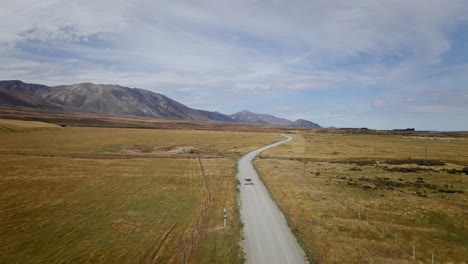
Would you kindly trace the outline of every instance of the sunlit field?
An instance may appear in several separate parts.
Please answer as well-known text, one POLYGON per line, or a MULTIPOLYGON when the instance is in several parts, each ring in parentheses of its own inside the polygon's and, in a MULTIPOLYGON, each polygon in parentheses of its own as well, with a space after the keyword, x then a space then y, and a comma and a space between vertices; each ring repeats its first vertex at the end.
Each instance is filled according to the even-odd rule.
POLYGON ((0 263, 55 263, 59 262, 120 263, 181 263, 185 255, 187 262, 238 263, 242 258, 239 244, 241 227, 237 211, 236 172, 236 160, 242 154, 280 139, 279 134, 214 131, 59 127, 36 129, 32 127, 18 131, 5 130, 0 136, 1 169, 0 180, 0 263), (211 193, 211 200, 207 202, 207 192, 198 157, 205 171, 208 186, 211 193), (225 207, 229 213, 228 227, 223 228, 222 214, 225 207))
POLYGON ((436 262, 453 263, 464 263, 468 257, 467 205, 468 201, 468 136, 449 137, 403 135, 350 135, 311 133, 293 135, 296 140, 265 152, 255 163, 256 167, 310 258, 320 263, 413 263, 413 245, 416 261, 430 263, 433 253, 436 262))

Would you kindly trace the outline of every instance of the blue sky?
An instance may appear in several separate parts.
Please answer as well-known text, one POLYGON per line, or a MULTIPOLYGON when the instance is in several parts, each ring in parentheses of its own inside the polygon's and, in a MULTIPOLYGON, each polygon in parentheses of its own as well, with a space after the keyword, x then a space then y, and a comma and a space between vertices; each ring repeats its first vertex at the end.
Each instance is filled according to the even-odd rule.
POLYGON ((326 126, 349 127, 365 127, 383 129, 414 127, 421 130, 468 130, 468 0, 450 0, 377 1, 365 0, 348 1, 326 0, 320 1, 270 0, 218 1, 200 0, 193 1, 105 0, 94 1, 34 0, 0 1, 0 79, 19 79, 24 81, 52 85, 86 82, 119 84, 159 92, 194 108, 217 111, 228 114, 245 109, 291 119, 304 118, 326 126))

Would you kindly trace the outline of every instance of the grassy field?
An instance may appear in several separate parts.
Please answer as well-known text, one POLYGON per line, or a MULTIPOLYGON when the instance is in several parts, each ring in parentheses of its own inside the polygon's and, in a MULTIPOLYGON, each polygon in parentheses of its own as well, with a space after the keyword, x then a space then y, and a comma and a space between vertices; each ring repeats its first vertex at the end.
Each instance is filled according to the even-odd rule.
POLYGON ((89 158, 93 155, 115 154, 122 155, 144 155, 148 157, 172 156, 176 154, 186 154, 193 157, 198 154, 213 155, 238 156, 264 144, 281 138, 278 134, 272 133, 240 132, 209 131, 199 130, 170 130, 138 129, 71 127, 67 127, 56 131, 41 130, 30 133, 9 133, 0 135, 0 153, 7 153, 43 155, 66 155, 71 156, 75 154, 79 157, 86 154, 89 158), (190 147, 190 151, 176 151, 181 147, 190 147))
MULTIPOLYGON (((209 130, 212 124, 202 124, 203 130, 190 130, 191 123, 163 122, 165 129, 82 127, 64 127, 46 123, 0 119, 0 263, 60 263, 81 262, 96 263, 181 263, 184 251, 188 263, 238 263, 242 261, 239 243, 241 226, 237 205, 236 163, 238 158, 249 151, 282 139, 272 128, 264 129, 268 132, 224 131, 225 125, 217 126, 218 131, 209 130), (207 204, 207 193, 198 158, 204 169, 212 198, 207 204), (228 227, 223 229, 222 212, 225 207, 228 212, 228 227)), ((433 251, 437 262, 465 263, 468 258, 467 208, 468 200, 468 136, 464 134, 423 135, 413 134, 388 135, 344 134, 331 130, 316 130, 293 135, 296 140, 265 152, 254 163, 311 260, 321 263, 411 263, 413 243, 416 248, 416 262, 429 262, 433 251)))
POLYGON ((311 259, 319 263, 411 263, 415 262, 430 263, 434 251, 436 263, 466 263, 468 256, 468 175, 468 139, 465 134, 460 137, 407 135, 347 135, 321 133, 295 134, 296 140, 265 152, 254 164, 286 217, 291 227, 311 259), (416 251, 416 260, 412 260, 414 244, 416 251), (423 153, 427 146, 427 162, 423 153))
POLYGON ((419 135, 415 134, 385 135, 362 135, 327 133, 316 133, 311 134, 298 134, 297 140, 285 146, 273 149, 263 154, 263 156, 290 157, 328 160, 359 159, 373 159, 377 160, 394 159, 424 159, 426 155, 429 160, 439 160, 457 164, 468 165, 468 134, 460 133, 457 137, 444 135, 432 134, 419 135))
POLYGON ((24 132, 31 131, 45 130, 54 129, 61 129, 61 126, 53 124, 37 121, 28 121, 16 120, 4 119, 0 119, 0 133, 24 132))
POLYGON ((188 223, 192 222, 205 195, 202 183, 198 175, 194 175, 195 163, 189 160, 87 160, 76 159, 8 156, 1 159, 2 174, 0 187, 2 199, 1 234, 1 263, 26 262, 34 263, 41 262, 79 261, 92 262, 144 262, 151 263, 153 259, 171 260, 176 254, 188 223))
POLYGON ((208 205, 208 209, 204 221, 196 238, 194 249, 188 260, 191 263, 243 263, 243 257, 239 245, 241 228, 242 228, 238 209, 237 196, 237 181, 235 175, 237 171, 237 162, 230 161, 229 165, 223 168, 217 165, 216 159, 203 160, 203 164, 206 174, 211 194, 211 199, 208 205), (224 208, 226 208, 228 215, 227 227, 224 229, 223 214, 224 208))
POLYGON ((105 263, 180 263, 185 247, 187 260, 193 263, 240 263, 241 255, 238 242, 241 235, 237 209, 235 171, 237 158, 248 151, 275 141, 281 138, 278 134, 214 131, 62 127, 51 129, 35 128, 35 122, 28 128, 19 132, 10 131, 0 134, 0 263, 68 263, 72 262, 105 263), (199 155, 213 196, 206 209, 207 194, 198 159, 199 155), (222 228, 222 208, 227 208, 230 217, 228 228, 222 228), (191 242, 192 232, 194 236, 193 246, 191 242), (197 219, 200 227, 196 231, 197 219))

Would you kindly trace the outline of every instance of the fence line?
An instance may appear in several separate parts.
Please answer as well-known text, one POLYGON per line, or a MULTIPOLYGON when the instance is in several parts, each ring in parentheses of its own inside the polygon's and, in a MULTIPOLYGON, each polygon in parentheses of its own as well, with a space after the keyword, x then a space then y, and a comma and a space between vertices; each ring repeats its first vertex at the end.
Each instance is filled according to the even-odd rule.
POLYGON ((208 183, 204 168, 201 161, 200 156, 199 154, 197 158, 198 160, 198 161, 203 177, 204 181, 208 196, 208 200, 212 199, 211 198, 211 193, 208 183))
POLYGON ((194 244, 196 240, 200 233, 200 225, 204 222, 202 221, 206 216, 207 212, 211 199, 211 193, 206 175, 200 156, 197 157, 197 158, 203 178, 207 194, 204 204, 196 220, 196 224, 188 227, 189 231, 189 236, 183 246, 181 254, 181 263, 186 264, 189 257, 193 250, 194 244))

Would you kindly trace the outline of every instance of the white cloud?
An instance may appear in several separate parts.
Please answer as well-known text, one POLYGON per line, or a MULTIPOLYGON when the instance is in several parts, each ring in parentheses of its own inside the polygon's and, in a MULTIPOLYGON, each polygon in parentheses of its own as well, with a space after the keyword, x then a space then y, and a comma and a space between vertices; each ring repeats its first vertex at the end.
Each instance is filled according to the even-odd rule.
POLYGON ((16 1, 2 1, 0 12, 1 22, 0 39, 5 43, 16 42, 31 39, 44 40, 42 41, 58 39, 75 40, 98 33, 107 32, 116 32, 123 29, 127 26, 125 13, 129 6, 127 1, 118 0, 114 1, 94 1, 90 0, 78 1, 44 0, 39 1, 31 0, 20 0, 16 1))
POLYGON ((451 1, 450 5, 443 1, 393 1, 389 2, 361 1, 351 3, 340 1, 195 1, 74 1, 18 1, 4 3, 0 14, 2 18, 0 34, 3 43, 19 42, 29 40, 54 40, 83 41, 96 34, 108 34, 114 48, 111 52, 105 49, 87 50, 94 59, 107 56, 119 63, 128 63, 147 67, 151 63, 158 69, 200 72, 218 70, 232 71, 248 74, 242 68, 251 68, 260 62, 263 67, 270 64, 286 68, 288 63, 306 60, 318 64, 344 60, 366 54, 378 55, 395 54, 407 49, 417 59, 435 63, 450 46, 443 29, 466 17, 467 6, 461 1, 451 1), (275 59, 272 54, 265 54, 248 42, 257 40, 280 47, 275 59))

